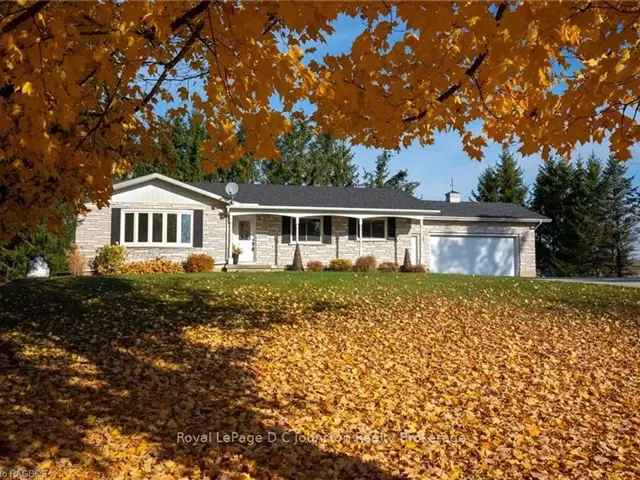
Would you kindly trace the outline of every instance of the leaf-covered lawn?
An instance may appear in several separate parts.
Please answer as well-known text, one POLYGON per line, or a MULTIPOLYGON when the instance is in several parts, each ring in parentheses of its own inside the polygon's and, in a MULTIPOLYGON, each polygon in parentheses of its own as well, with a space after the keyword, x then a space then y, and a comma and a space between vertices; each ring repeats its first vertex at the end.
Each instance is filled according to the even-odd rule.
POLYGON ((640 470, 640 290, 591 285, 430 275, 266 273, 64 279, 12 283, 0 288, 0 472, 30 471, 54 478, 373 478, 639 478, 640 470))

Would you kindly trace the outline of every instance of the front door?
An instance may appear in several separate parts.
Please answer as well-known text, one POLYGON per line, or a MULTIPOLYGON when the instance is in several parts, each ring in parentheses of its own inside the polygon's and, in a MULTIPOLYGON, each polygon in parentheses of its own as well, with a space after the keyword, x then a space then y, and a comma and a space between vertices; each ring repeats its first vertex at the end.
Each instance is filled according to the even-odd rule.
POLYGON ((234 227, 233 231, 234 235, 233 245, 239 247, 241 251, 239 258, 239 262, 246 263, 251 263, 255 261, 255 254, 254 250, 255 244, 255 216, 242 216, 234 218, 234 227))

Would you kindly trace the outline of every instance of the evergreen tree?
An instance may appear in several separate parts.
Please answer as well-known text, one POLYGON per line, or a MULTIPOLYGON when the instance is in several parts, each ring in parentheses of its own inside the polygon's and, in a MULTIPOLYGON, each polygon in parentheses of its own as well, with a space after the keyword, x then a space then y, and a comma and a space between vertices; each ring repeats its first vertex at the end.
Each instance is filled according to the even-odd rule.
POLYGON ((389 177, 389 165, 392 158, 391 152, 385 150, 381 154, 377 156, 375 170, 372 172, 365 172, 364 177, 364 184, 369 187, 384 188, 390 188, 406 192, 413 195, 420 184, 420 182, 410 181, 407 169, 402 169, 393 175, 389 177))
POLYGON ((480 176, 478 182, 477 191, 472 192, 471 196, 474 201, 483 202, 500 202, 498 181, 496 173, 492 167, 487 167, 484 172, 480 176))
POLYGON ((571 191, 570 186, 573 179, 573 167, 562 160, 550 160, 541 165, 534 184, 531 208, 541 214, 550 218, 551 222, 540 225, 536 231, 536 253, 539 268, 546 274, 555 274, 566 275, 572 273, 569 268, 572 264, 566 256, 571 253, 565 246, 570 241, 571 233, 567 220, 570 216, 569 204, 571 191))
POLYGON ((604 203, 604 210, 606 214, 603 219, 603 237, 600 245, 603 262, 607 274, 614 274, 621 277, 628 273, 632 263, 632 256, 638 231, 638 223, 640 219, 640 201, 637 188, 633 187, 632 178, 627 177, 627 167, 625 163, 617 160, 611 155, 608 160, 603 173, 602 187, 604 203))
POLYGON ((480 175, 477 191, 472 193, 472 197, 475 201, 492 202, 503 202, 524 205, 527 193, 527 188, 524 183, 522 170, 518 167, 517 163, 508 149, 503 149, 500 155, 498 163, 495 168, 489 167, 480 175))
POLYGON ((606 215, 603 203, 602 180, 602 169, 599 160, 592 154, 585 165, 582 161, 576 162, 573 172, 568 201, 567 236, 566 244, 562 248, 568 251, 562 256, 568 259, 573 266, 570 270, 578 276, 597 275, 601 274, 602 259, 600 248, 604 232, 603 225, 603 219, 606 215))
MULTIPOLYGON (((253 182, 258 180, 259 172, 255 161, 249 155, 243 158, 228 168, 220 168, 211 173, 204 174, 200 150, 202 143, 206 137, 206 129, 192 117, 179 117, 172 122, 168 122, 156 133, 156 140, 161 147, 162 159, 151 159, 136 165, 128 177, 136 177, 152 173, 160 173, 182 181, 189 182, 201 181, 226 182, 233 181, 241 183, 253 182)), ((239 141, 242 141, 242 132, 239 132, 239 141)))
POLYGON ((54 230, 45 220, 33 231, 26 230, 15 235, 10 239, 0 243, 0 283, 5 279, 14 279, 26 276, 29 261, 36 256, 43 256, 49 267, 51 276, 68 272, 67 253, 71 247, 74 239, 77 222, 77 218, 72 209, 64 206, 59 206, 61 222, 54 230))
POLYGON ((294 123, 292 131, 278 139, 277 144, 281 158, 261 161, 261 173, 265 183, 292 185, 350 186, 357 183, 357 170, 353 162, 353 155, 349 147, 343 142, 337 140, 326 134, 317 134, 307 122, 302 121, 294 123))

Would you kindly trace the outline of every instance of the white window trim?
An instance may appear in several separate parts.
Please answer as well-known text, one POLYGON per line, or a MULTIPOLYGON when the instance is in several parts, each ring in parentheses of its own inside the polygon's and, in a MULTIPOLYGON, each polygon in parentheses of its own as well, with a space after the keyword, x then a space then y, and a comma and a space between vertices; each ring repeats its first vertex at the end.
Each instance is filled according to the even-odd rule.
POLYGON ((363 226, 365 221, 384 221, 384 237, 380 238, 376 237, 367 237, 361 236, 363 232, 360 232, 359 224, 357 223, 356 229, 358 232, 357 240, 361 240, 365 242, 383 242, 388 240, 388 228, 387 217, 381 218, 368 218, 362 220, 363 226))
POLYGON ((123 209, 121 213, 120 242, 121 245, 131 247, 159 247, 163 248, 192 247, 194 236, 194 219, 193 210, 175 210, 123 209), (177 232, 176 242, 167 242, 167 214, 177 214, 177 232), (147 232, 149 241, 145 242, 138 242, 138 238, 139 214, 148 214, 148 228, 147 232), (163 214, 162 233, 162 242, 153 242, 153 214, 163 214), (190 242, 186 243, 181 242, 181 235, 182 223, 181 219, 183 214, 189 215, 191 219, 190 225, 191 229, 190 234, 190 242), (125 242, 125 234, 126 214, 134 214, 134 242, 125 242))
MULTIPOLYGON (((302 221, 306 219, 313 219, 320 220, 320 241, 308 240, 299 240, 298 244, 309 245, 319 245, 323 244, 324 236, 324 220, 323 216, 310 216, 306 217, 299 217, 299 221, 302 221)), ((296 235, 296 218, 291 216, 290 225, 290 244, 295 244, 297 236, 296 235)))

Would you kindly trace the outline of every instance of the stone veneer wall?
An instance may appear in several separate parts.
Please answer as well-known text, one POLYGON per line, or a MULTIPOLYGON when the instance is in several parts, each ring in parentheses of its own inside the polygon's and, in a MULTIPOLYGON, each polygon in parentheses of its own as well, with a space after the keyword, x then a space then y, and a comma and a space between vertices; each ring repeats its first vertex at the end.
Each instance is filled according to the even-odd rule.
MULTIPOLYGON (((216 264, 220 265, 225 263, 225 238, 226 222, 223 209, 208 205, 153 203, 136 204, 130 203, 114 203, 112 207, 125 209, 166 210, 186 210, 203 209, 203 248, 163 247, 158 246, 140 247, 127 246, 127 261, 146 260, 161 257, 176 261, 183 261, 192 253, 205 253, 213 257, 216 264)), ((75 241, 79 251, 88 259, 88 265, 95 256, 97 249, 111 243, 111 207, 100 209, 93 205, 87 205, 90 211, 79 219, 75 241)))
MULTIPOLYGON (((116 208, 137 208, 167 210, 178 210, 200 208, 204 209, 203 248, 139 247, 127 247, 129 261, 162 257, 178 261, 184 260, 190 253, 203 252, 212 256, 218 266, 225 263, 225 235, 226 223, 222 208, 214 206, 186 204, 171 204, 163 203, 138 205, 122 203, 113 203, 116 208)), ((496 234, 515 235, 518 240, 517 245, 519 257, 517 267, 521 276, 532 277, 536 276, 535 233, 532 225, 495 222, 453 222, 431 221, 423 225, 423 262, 428 268, 430 256, 429 239, 431 233, 472 234, 496 234)), ((281 229, 281 217, 273 215, 256 215, 256 230, 257 263, 285 266, 292 263, 295 244, 282 244, 281 229)), ((303 261, 317 260, 327 263, 334 258, 346 258, 354 260, 359 256, 359 241, 348 240, 348 220, 344 217, 332 217, 332 244, 301 244, 303 261)), ((89 205, 90 212, 80 219, 76 233, 76 243, 80 251, 90 263, 97 249, 110 243, 111 208, 96 209, 95 205, 89 205)), ((379 262, 390 261, 399 263, 403 261, 405 248, 410 248, 412 235, 419 236, 419 224, 417 220, 398 218, 396 222, 396 239, 363 241, 363 255, 374 255, 379 262)))
MULTIPOLYGON (((281 227, 281 217, 272 215, 257 215, 256 226, 257 263, 268 264, 285 266, 292 264, 295 247, 294 243, 282 244, 281 227)), ((320 243, 309 244, 301 243, 301 252, 304 263, 315 260, 328 264, 333 258, 347 258, 355 261, 360 256, 359 241, 350 240, 348 236, 348 219, 344 217, 332 217, 332 238, 330 244, 320 243)), ((394 262, 401 262, 404 257, 404 250, 410 246, 410 220, 400 218, 396 219, 396 239, 380 240, 364 240, 362 255, 374 255, 379 262, 389 261, 394 262)))
MULTIPOLYGON (((512 235, 517 238, 517 247, 518 260, 516 268, 520 276, 535 277, 536 273, 535 240, 535 232, 531 224, 513 224, 498 222, 425 222, 423 226, 423 263, 428 267, 430 260, 430 234, 440 233, 461 234, 497 234, 512 235)), ((292 264, 295 244, 283 244, 281 233, 281 217, 270 215, 257 215, 256 222, 257 263, 286 266, 292 264)), ((301 252, 304 263, 315 259, 327 264, 332 258, 346 258, 354 260, 359 256, 359 241, 348 240, 348 220, 344 217, 332 217, 332 244, 301 244, 301 252)), ((405 249, 410 248, 412 236, 420 237, 419 221, 399 218, 396 221, 396 238, 380 241, 363 241, 363 255, 374 255, 379 262, 389 261, 399 263, 403 262, 405 249)))

